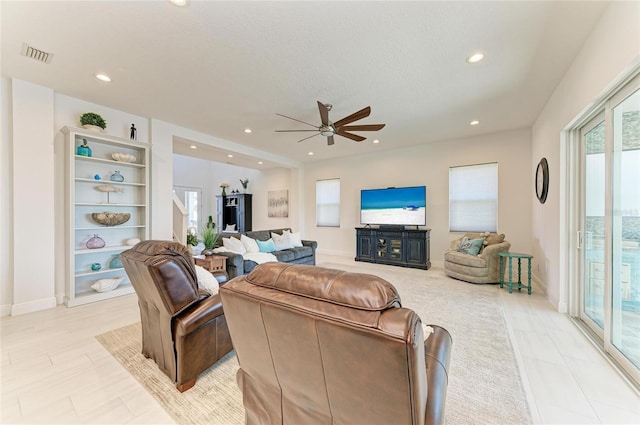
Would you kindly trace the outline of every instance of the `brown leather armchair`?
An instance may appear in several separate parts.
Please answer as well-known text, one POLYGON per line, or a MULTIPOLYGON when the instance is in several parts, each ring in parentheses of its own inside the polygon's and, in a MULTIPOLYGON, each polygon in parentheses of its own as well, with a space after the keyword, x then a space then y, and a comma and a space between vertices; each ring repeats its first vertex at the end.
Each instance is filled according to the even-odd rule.
POLYGON ((161 370, 176 383, 176 387, 181 393, 195 385, 197 376, 230 351, 232 346, 219 294, 211 295, 198 289, 193 260, 185 246, 171 241, 149 241, 141 242, 121 254, 121 260, 138 297, 142 327, 142 353, 145 357, 153 359, 161 370))
POLYGON ((424 341, 421 319, 411 310, 401 307, 399 295, 390 283, 373 275, 359 274, 312 266, 277 263, 266 263, 257 267, 248 275, 236 277, 219 289, 240 367, 236 378, 242 391, 247 424, 438 424, 443 422, 451 342, 450 334, 442 327, 431 325, 435 331, 424 341))

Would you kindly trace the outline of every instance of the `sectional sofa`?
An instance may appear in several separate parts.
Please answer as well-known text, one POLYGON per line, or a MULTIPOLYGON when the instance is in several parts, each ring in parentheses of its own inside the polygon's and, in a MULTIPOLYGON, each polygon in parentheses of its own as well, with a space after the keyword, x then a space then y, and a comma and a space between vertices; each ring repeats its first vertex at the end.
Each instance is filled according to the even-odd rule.
MULTIPOLYGON (((316 253, 317 241, 302 240, 302 247, 296 247, 272 252, 279 262, 294 264, 299 264, 316 265, 316 253)), ((242 255, 230 252, 219 252, 215 255, 222 255, 227 257, 226 270, 230 279, 237 276, 248 274, 257 266, 256 262, 250 260, 244 259, 242 255)), ((282 235, 284 231, 292 231, 289 227, 288 228, 275 229, 243 232, 247 237, 261 241, 266 241, 271 239, 271 232, 282 235)), ((223 246, 223 238, 227 238, 232 237, 237 239, 241 238, 242 233, 238 233, 222 232, 216 243, 216 247, 223 246)))

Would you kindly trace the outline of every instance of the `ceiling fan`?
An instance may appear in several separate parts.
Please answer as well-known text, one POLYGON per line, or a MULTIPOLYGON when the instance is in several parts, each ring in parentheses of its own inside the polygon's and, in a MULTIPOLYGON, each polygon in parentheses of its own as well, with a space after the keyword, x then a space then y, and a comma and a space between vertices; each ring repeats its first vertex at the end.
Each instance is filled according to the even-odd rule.
POLYGON ((318 133, 307 137, 297 141, 300 142, 319 135, 326 136, 328 145, 334 145, 334 135, 338 135, 355 141, 360 142, 366 139, 365 137, 351 133, 351 131, 377 131, 383 128, 386 124, 347 125, 351 123, 369 116, 371 112, 370 105, 350 115, 335 122, 331 122, 328 115, 332 107, 332 104, 325 104, 317 101, 321 119, 321 125, 317 126, 282 114, 276 113, 276 115, 280 116, 314 127, 314 130, 276 130, 276 132, 316 132, 318 133))

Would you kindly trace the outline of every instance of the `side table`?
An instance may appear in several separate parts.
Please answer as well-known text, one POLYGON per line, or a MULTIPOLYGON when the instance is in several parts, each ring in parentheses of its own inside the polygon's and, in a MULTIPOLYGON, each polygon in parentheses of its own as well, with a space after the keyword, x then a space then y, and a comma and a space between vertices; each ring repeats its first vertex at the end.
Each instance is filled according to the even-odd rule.
POLYGON ((509 252, 499 252, 500 266, 500 288, 503 288, 504 284, 507 283, 509 292, 511 294, 514 287, 520 290, 523 288, 527 288, 528 295, 531 295, 531 263, 533 256, 528 254, 509 252), (521 269, 521 262, 522 258, 528 260, 527 275, 527 285, 523 285, 521 279, 522 272, 521 269), (517 282, 513 282, 512 269, 512 260, 517 258, 518 266, 518 278, 517 282), (504 281, 505 266, 504 261, 508 261, 508 282, 504 281))
POLYGON ((198 256, 193 256, 195 264, 200 266, 204 268, 210 272, 226 272, 226 257, 217 255, 206 256, 202 255, 196 255, 198 256))

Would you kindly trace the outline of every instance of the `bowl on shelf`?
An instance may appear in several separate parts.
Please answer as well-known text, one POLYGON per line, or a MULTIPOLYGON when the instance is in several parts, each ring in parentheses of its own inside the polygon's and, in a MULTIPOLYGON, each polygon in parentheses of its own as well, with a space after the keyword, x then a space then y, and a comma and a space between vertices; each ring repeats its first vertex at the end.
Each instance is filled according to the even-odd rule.
POLYGON ((93 220, 99 224, 109 226, 113 226, 122 224, 127 222, 130 218, 130 213, 101 212, 97 213, 92 213, 91 216, 93 220))
POLYGON ((112 157, 115 161, 124 162, 130 163, 136 161, 136 157, 132 155, 123 153, 116 153, 112 154, 112 157))

